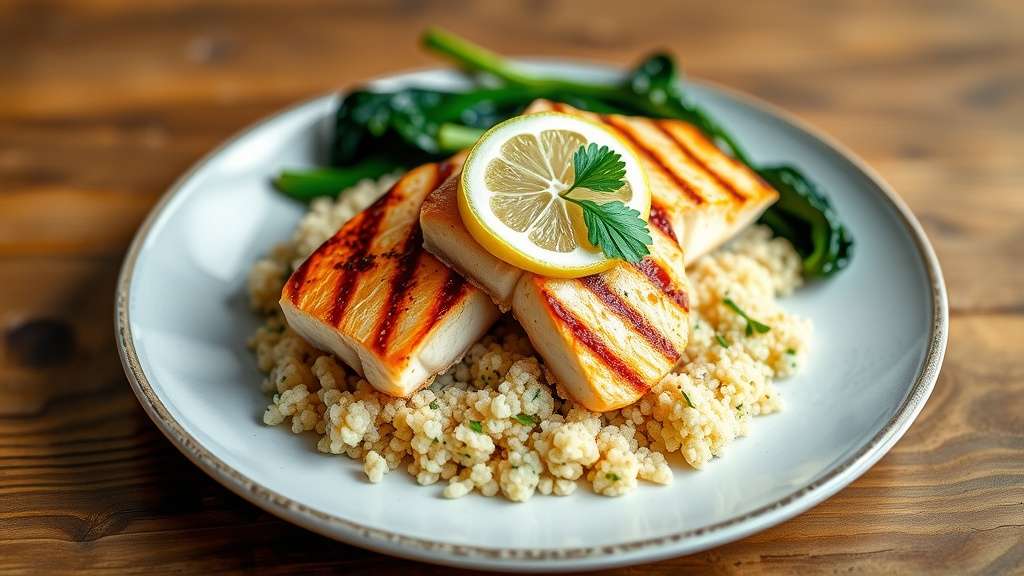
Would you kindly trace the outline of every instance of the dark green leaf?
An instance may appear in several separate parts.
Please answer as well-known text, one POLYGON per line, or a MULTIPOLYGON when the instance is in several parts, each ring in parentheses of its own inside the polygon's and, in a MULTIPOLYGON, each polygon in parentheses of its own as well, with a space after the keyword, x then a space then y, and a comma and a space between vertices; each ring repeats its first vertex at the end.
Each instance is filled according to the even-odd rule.
POLYGON ((575 177, 573 183, 566 193, 578 188, 582 188, 597 192, 616 192, 624 186, 625 170, 625 164, 619 154, 611 150, 606 146, 599 146, 595 143, 590 143, 589 146, 581 146, 574 154, 573 161, 575 177))
POLYGON ((809 278, 826 277, 846 267, 851 256, 853 243, 846 228, 842 225, 826 195, 800 172, 791 166, 779 166, 762 167, 757 171, 763 179, 779 192, 779 200, 764 213, 760 221, 769 226, 776 235, 787 238, 802 257, 803 275, 809 278))
POLYGON ((368 158, 385 157, 406 167, 438 159, 471 144, 469 131, 487 128, 502 120, 518 114, 538 95, 530 89, 507 88, 478 89, 465 93, 446 92, 420 88, 412 88, 391 92, 354 91, 343 99, 336 114, 331 159, 335 166, 353 166, 368 158))
POLYGON ((715 337, 719 345, 723 347, 724 348, 729 348, 730 345, 727 339, 723 336, 719 334, 716 334, 715 337))
POLYGON ((580 206, 588 232, 588 241, 601 249, 607 257, 621 259, 631 263, 639 262, 649 251, 647 247, 653 242, 645 221, 641 220, 639 211, 628 207, 618 200, 599 204, 590 200, 579 200, 563 196, 568 200, 580 206))
POLYGON ((469 420, 469 428, 475 432, 479 433, 483 433, 482 423, 479 421, 469 420))
POLYGON ((619 481, 621 479, 616 473, 612 472, 609 472, 605 474, 605 478, 610 481, 615 482, 619 481))

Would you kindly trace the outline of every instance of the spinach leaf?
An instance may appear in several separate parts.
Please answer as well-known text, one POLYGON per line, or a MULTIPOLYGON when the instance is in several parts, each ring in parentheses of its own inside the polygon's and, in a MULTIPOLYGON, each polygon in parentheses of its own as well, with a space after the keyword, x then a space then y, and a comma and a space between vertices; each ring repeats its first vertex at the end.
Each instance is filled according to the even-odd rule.
POLYGON ((727 130, 706 111, 687 98, 674 59, 666 54, 654 54, 643 61, 619 83, 579 82, 535 74, 497 54, 441 30, 428 30, 423 37, 424 46, 450 59, 468 71, 492 78, 465 92, 450 92, 421 88, 411 88, 390 92, 378 92, 365 89, 353 91, 343 99, 336 114, 330 161, 337 169, 305 172, 285 171, 275 181, 275 185, 288 195, 304 201, 319 195, 334 195, 363 178, 377 177, 393 170, 435 160, 470 146, 486 128, 522 112, 534 99, 544 98, 598 113, 616 113, 684 120, 698 127, 725 152, 750 167, 779 192, 780 200, 763 214, 760 221, 793 244, 803 259, 803 272, 806 278, 826 277, 848 266, 854 242, 823 191, 793 165, 757 165, 727 130))
POLYGON ((827 197, 817 186, 794 167, 785 165, 758 167, 758 174, 779 192, 780 199, 762 215, 760 221, 770 227, 776 235, 786 238, 792 243, 802 258, 803 274, 806 278, 826 277, 846 267, 852 255, 853 242, 827 197))
POLYGON ((627 75, 624 81, 615 85, 576 82, 533 75, 498 55, 444 31, 428 29, 423 42, 426 47, 452 59, 466 69, 483 72, 514 86, 541 88, 577 96, 581 101, 572 105, 597 112, 613 112, 683 120, 695 125, 726 152, 756 172, 780 193, 780 202, 766 210, 760 221, 770 227, 776 235, 787 238, 803 257, 803 274, 809 278, 826 277, 846 267, 852 254, 853 240, 823 192, 799 170, 791 166, 758 166, 735 140, 710 114, 686 99, 674 60, 671 56, 659 53, 649 57, 627 75))

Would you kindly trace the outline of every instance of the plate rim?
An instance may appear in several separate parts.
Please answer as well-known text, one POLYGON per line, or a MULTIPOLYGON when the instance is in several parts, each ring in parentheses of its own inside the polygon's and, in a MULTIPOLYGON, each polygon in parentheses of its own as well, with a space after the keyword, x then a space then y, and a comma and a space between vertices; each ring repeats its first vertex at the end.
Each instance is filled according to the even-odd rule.
MULTIPOLYGON (((890 185, 859 156, 824 132, 788 112, 753 95, 704 79, 688 77, 686 82, 709 88, 734 100, 786 122, 838 154, 868 178, 895 211, 919 253, 931 288, 932 306, 927 352, 910 390, 887 423, 870 440, 815 481, 755 510, 707 526, 639 540, 600 546, 552 548, 506 548, 446 543, 375 528, 301 504, 260 484, 217 457, 177 422, 154 390, 142 368, 131 333, 129 307, 134 270, 143 247, 157 221, 193 176, 231 145, 282 116, 338 96, 339 92, 330 92, 299 101, 242 128, 195 162, 164 192, 143 221, 130 244, 116 282, 114 314, 114 334, 122 366, 133 391, 148 416, 169 441, 194 464, 231 491, 268 512, 327 537, 386 554, 447 565, 490 570, 569 571, 636 564, 693 553, 730 542, 781 523, 826 500, 859 477, 889 451, 915 420, 932 392, 940 371, 948 339, 948 297, 939 261, 920 223, 890 185)), ((578 59, 536 58, 524 62, 622 72, 618 67, 578 59)), ((394 80, 417 74, 452 72, 453 68, 440 66, 411 69, 369 80, 394 80)))

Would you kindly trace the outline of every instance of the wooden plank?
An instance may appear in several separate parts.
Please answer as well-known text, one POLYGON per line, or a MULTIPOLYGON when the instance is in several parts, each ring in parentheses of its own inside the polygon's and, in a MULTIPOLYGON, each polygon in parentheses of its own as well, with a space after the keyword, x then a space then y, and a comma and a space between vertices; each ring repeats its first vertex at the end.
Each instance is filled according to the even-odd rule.
POLYGON ((654 48, 675 52, 689 73, 751 92, 819 127, 864 157, 911 204, 937 248, 949 286, 953 321, 947 361, 932 399, 903 440, 866 475, 828 501, 787 523, 716 550, 615 573, 1012 573, 1024 570, 1024 452, 1024 270, 1024 162, 1024 4, 1010 0, 868 3, 796 0, 768 3, 660 1, 638 6, 602 0, 581 4, 565 0, 513 3, 274 1, 124 0, 0 1, 0 394, 0 573, 321 572, 449 574, 456 571, 392 559, 327 540, 269 516, 223 489, 178 454, 144 416, 122 375, 112 339, 111 298, 121 255, 142 216, 179 173, 244 125, 297 100, 399 70, 436 63, 415 46, 419 30, 438 23, 505 53, 574 57, 626 66, 654 48))

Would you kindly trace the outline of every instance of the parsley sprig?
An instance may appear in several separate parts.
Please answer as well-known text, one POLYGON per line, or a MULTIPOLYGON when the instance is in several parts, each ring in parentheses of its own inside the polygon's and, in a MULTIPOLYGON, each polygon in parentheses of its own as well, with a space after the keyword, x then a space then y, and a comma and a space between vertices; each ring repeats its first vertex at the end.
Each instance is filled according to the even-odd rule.
POLYGON ((601 249, 608 258, 618 258, 631 263, 639 262, 649 251, 647 247, 653 243, 646 222, 640 218, 640 212, 617 200, 603 203, 598 203, 588 199, 574 198, 568 195, 579 187, 601 193, 610 193, 621 189, 624 184, 625 166, 620 155, 607 147, 590 142, 589 146, 581 146, 573 155, 575 178, 569 188, 560 193, 560 197, 582 208, 584 221, 588 231, 588 241, 601 249))
POLYGON ((599 192, 614 192, 620 189, 624 184, 625 172, 625 164, 620 155, 612 151, 606 146, 599 146, 595 143, 590 143, 588 146, 581 145, 575 152, 573 158, 575 177, 574 182, 566 192, 567 193, 577 188, 584 188, 599 192))
POLYGON ((732 299, 727 297, 723 301, 724 304, 735 312, 747 322, 745 331, 747 336, 751 336, 755 331, 762 334, 769 332, 771 327, 752 318, 743 311, 732 299))

